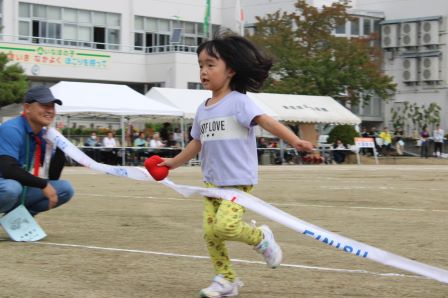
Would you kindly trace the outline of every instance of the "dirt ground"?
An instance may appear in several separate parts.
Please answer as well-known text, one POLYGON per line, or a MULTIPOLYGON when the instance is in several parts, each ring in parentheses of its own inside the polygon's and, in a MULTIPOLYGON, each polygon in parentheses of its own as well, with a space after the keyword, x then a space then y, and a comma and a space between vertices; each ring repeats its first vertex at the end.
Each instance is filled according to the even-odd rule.
MULTIPOLYGON (((200 197, 185 198, 157 183, 140 182, 102 174, 80 167, 69 167, 64 170, 64 178, 73 182, 77 194, 69 204, 38 216, 37 220, 49 236, 38 243, 17 243, 7 240, 4 232, 0 230, 0 256, 0 297, 197 297, 200 289, 208 285, 214 274, 203 242, 201 225, 202 201, 200 197)), ((304 165, 298 166, 260 166, 260 184, 255 188, 254 195, 299 218, 339 234, 421 262, 448 269, 448 218, 447 195, 448 167, 444 165, 304 165)), ((240 243, 230 243, 229 248, 236 270, 245 284, 239 297, 253 298, 293 297, 448 297, 448 285, 351 255, 342 252, 248 211, 245 220, 256 219, 258 224, 269 224, 284 252, 284 264, 276 269, 268 269, 252 248, 240 243)), ((185 167, 171 172, 170 177, 176 183, 201 186, 199 167, 185 167)))

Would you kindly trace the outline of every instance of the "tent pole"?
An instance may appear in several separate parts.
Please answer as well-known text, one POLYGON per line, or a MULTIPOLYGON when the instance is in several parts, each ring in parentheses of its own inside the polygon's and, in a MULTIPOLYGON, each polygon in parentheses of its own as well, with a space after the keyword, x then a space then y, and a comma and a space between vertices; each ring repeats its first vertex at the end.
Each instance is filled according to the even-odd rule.
POLYGON ((180 119, 180 125, 181 141, 181 148, 184 149, 185 147, 185 140, 184 136, 185 126, 184 118, 182 116, 180 119))
POLYGON ((121 132, 121 140, 122 162, 122 166, 125 166, 126 153, 125 144, 125 131, 124 122, 124 118, 123 114, 120 118, 121 132))
POLYGON ((283 164, 284 158, 285 147, 284 149, 285 144, 281 138, 280 139, 280 155, 281 163, 279 164, 283 164))
POLYGON ((70 134, 71 136, 70 132, 71 128, 70 127, 70 117, 68 114, 67 119, 67 139, 70 140, 70 134))

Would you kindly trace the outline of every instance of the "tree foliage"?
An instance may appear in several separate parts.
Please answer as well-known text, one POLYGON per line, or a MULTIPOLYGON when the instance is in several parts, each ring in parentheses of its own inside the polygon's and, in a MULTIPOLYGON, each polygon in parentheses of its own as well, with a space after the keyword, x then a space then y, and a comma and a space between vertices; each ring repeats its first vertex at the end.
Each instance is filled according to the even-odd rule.
POLYGON ((335 143, 337 139, 341 140, 343 144, 349 145, 353 145, 354 143, 354 139, 359 136, 359 134, 352 125, 338 125, 332 129, 327 140, 327 143, 335 143))
POLYGON ((298 0, 295 5, 299 12, 290 13, 278 11, 261 18, 257 17, 256 32, 251 38, 257 44, 264 47, 274 57, 275 61, 271 77, 266 83, 264 91, 268 92, 331 96, 337 98, 344 98, 354 104, 359 103, 361 96, 365 105, 375 95, 385 100, 389 98, 396 89, 391 77, 382 74, 381 70, 380 49, 371 45, 377 37, 373 35, 367 38, 353 38, 337 37, 332 34, 334 28, 352 19, 347 12, 348 3, 334 3, 330 6, 325 6, 320 10, 307 4, 305 0, 298 0))
POLYGON ((0 52, 0 108, 7 105, 14 103, 18 103, 23 101, 23 97, 26 91, 28 86, 27 77, 24 73, 23 68, 17 63, 11 64, 6 54, 0 52))
POLYGON ((411 128, 417 131, 421 130, 423 126, 428 125, 434 126, 435 124, 440 123, 440 117, 441 107, 437 103, 431 102, 427 108, 424 104, 420 105, 416 103, 411 103, 406 100, 401 108, 400 106, 391 108, 392 121, 394 128, 400 127, 408 129, 411 128))

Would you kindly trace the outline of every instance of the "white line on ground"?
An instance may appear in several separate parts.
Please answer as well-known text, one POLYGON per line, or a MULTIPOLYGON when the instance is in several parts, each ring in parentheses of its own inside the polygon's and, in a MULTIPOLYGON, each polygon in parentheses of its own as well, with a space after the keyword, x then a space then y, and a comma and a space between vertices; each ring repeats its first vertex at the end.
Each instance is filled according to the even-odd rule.
POLYGON ((397 211, 430 212, 448 212, 448 210, 428 209, 403 208, 380 207, 373 207, 351 206, 344 206, 322 205, 314 205, 306 204, 284 203, 274 203, 271 205, 282 206, 304 207, 330 208, 339 208, 356 209, 377 210, 397 211))
POLYGON ((424 192, 431 191, 442 191, 445 189, 435 188, 429 188, 403 187, 397 188, 393 187, 383 186, 320 186, 321 189, 336 190, 397 190, 404 191, 402 190, 419 191, 426 191, 424 192))
MULTIPOLYGON (((210 259, 206 256, 180 254, 164 252, 148 251, 144 250, 128 249, 105 247, 93 246, 89 245, 71 244, 60 243, 42 242, 29 242, 27 243, 42 245, 86 249, 108 251, 116 252, 133 253, 174 257, 197 259, 210 259)), ((410 275, 394 273, 385 273, 373 272, 365 270, 355 269, 348 269, 334 268, 324 267, 310 266, 295 264, 281 264, 280 267, 295 268, 315 270, 322 271, 326 271, 348 273, 353 273, 366 274, 380 276, 407 277, 414 278, 418 278, 427 279, 424 277, 414 275, 410 275)), ((266 265, 265 262, 239 259, 231 259, 233 262, 249 264, 255 264, 266 265)))
MULTIPOLYGON (((405 208, 379 207, 350 206, 321 205, 308 204, 290 203, 282 203, 268 202, 272 205, 276 206, 299 207, 329 208, 339 208, 354 209, 377 210, 396 211, 419 212, 441 212, 443 213, 448 212, 448 210, 438 209, 427 209, 405 208)), ((147 199, 165 200, 178 201, 183 201, 187 200, 194 201, 199 201, 198 199, 184 198, 170 198, 172 197, 161 198, 150 196, 121 195, 107 194, 76 193, 79 196, 85 196, 104 197, 111 198, 109 197, 122 198, 134 198, 138 199, 142 198, 147 199)))
MULTIPOLYGON (((101 197, 105 197, 110 198, 108 197, 123 198, 131 198, 142 199, 140 198, 147 199, 166 200, 183 201, 187 200, 191 200, 193 199, 177 198, 172 198, 168 197, 166 198, 162 198, 151 196, 145 196, 127 195, 123 195, 105 194, 107 195, 102 194, 82 193, 76 193, 76 195, 81 196, 86 196, 101 197)), ((197 198, 196 201, 198 201, 197 198)))
MULTIPOLYGON (((304 166, 300 165, 296 166, 263 166, 259 167, 259 174, 262 176, 270 172, 297 172, 299 171, 305 174, 308 172, 314 172, 318 171, 323 173, 334 172, 375 172, 380 170, 382 171, 386 170, 392 173, 396 172, 400 173, 404 171, 430 172, 432 173, 437 172, 444 173, 448 172, 448 167, 443 164, 439 165, 377 165, 379 166, 371 165, 342 165, 336 166, 320 165, 304 166)), ((105 174, 80 166, 75 166, 73 167, 65 167, 64 173, 70 175, 103 175, 105 174)), ((200 168, 194 167, 183 167, 176 171, 200 173, 200 168)))

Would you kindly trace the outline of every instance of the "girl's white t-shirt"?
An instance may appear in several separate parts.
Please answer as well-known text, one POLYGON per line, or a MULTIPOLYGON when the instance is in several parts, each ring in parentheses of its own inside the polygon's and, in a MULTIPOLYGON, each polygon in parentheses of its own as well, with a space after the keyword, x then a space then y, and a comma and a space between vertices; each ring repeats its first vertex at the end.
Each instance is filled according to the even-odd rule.
POLYGON ((191 135, 195 140, 200 140, 202 147, 200 156, 204 182, 205 181, 218 186, 253 185, 258 183, 258 163, 256 141, 253 121, 255 117, 265 113, 245 94, 240 93, 236 91, 232 91, 218 102, 210 106, 205 106, 206 101, 198 107, 195 119, 192 126, 191 135))

